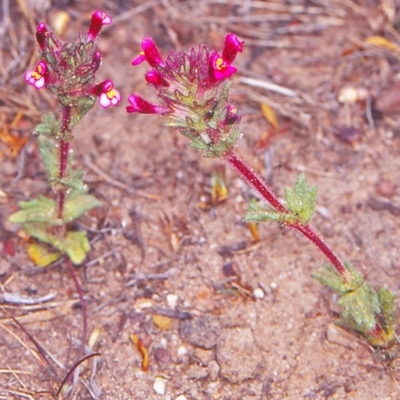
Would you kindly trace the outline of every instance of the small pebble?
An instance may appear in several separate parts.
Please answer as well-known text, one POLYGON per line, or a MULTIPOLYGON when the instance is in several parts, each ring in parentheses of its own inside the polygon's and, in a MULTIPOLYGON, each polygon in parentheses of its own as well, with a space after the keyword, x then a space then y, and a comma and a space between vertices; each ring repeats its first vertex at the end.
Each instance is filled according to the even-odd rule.
POLYGON ((382 179, 377 185, 377 192, 381 195, 388 198, 392 197, 394 195, 396 188, 395 184, 390 180, 384 179, 382 179))
POLYGON ((187 348, 185 346, 181 346, 179 347, 177 352, 179 356, 182 356, 187 354, 187 348))
POLYGON ((168 317, 161 315, 153 315, 153 318, 152 316, 153 321, 158 328, 163 330, 167 330, 171 329, 172 325, 172 320, 168 317))
POLYGON ((265 295, 264 291, 260 288, 256 288, 255 290, 254 288, 253 294, 256 299, 262 299, 266 296, 265 295))
POLYGON ((157 361, 161 363, 168 363, 170 360, 170 355, 168 351, 164 348, 159 347, 154 350, 154 356, 157 361))
POLYGON ((272 289, 276 289, 278 285, 277 284, 276 282, 272 282, 270 285, 270 286, 272 289))
POLYGON ((168 306, 173 309, 175 309, 177 305, 178 300, 178 296, 175 294, 168 294, 166 299, 167 299, 168 306))
POLYGON ((166 379, 161 377, 156 377, 155 382, 154 380, 153 388, 156 393, 162 395, 164 395, 166 390, 166 379))
POLYGON ((187 399, 185 395, 180 395, 174 400, 187 400, 187 399))

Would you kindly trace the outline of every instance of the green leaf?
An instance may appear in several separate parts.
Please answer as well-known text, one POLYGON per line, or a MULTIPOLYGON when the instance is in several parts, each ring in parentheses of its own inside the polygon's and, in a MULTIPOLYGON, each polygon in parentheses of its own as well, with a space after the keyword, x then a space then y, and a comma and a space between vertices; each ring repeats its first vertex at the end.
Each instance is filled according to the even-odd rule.
POLYGON ((386 332, 390 332, 394 330, 395 320, 395 309, 396 311, 395 302, 395 295, 390 291, 386 288, 381 288, 378 292, 378 296, 380 308, 382 313, 384 317, 384 328, 386 332))
POLYGON ((208 145, 201 139, 199 139, 193 138, 189 144, 189 147, 196 149, 205 151, 208 149, 208 145))
POLYGON ((101 202, 97 200, 94 196, 82 192, 75 191, 69 194, 65 202, 63 218, 66 223, 70 222, 75 219, 82 215, 86 212, 92 209, 101 205, 101 202))
POLYGON ((287 207, 291 213, 295 215, 298 222, 306 226, 310 221, 314 213, 316 204, 317 187, 315 186, 310 189, 308 186, 305 174, 301 173, 298 178, 295 184, 293 189, 286 187, 285 191, 287 207))
POLYGON ((259 222, 264 221, 269 221, 269 220, 281 222, 282 220, 282 213, 276 212, 270 208, 266 208, 259 205, 256 199, 252 198, 248 204, 248 209, 244 217, 244 221, 248 222, 249 221, 259 222))
POLYGON ((56 211, 56 206, 54 201, 43 196, 39 196, 38 198, 30 201, 23 201, 19 203, 21 210, 13 214, 9 218, 10 222, 23 224, 28 223, 42 223, 48 226, 61 225, 62 221, 57 218, 56 211))
POLYGON ((60 124, 52 113, 48 114, 45 114, 42 119, 42 123, 38 124, 35 128, 35 134, 42 134, 51 136, 55 136, 59 135, 60 131, 60 124))
POLYGON ((86 257, 86 255, 90 249, 90 244, 88 240, 85 232, 79 231, 73 232, 68 232, 66 236, 61 245, 62 249, 61 250, 66 253, 72 262, 77 265, 82 263, 86 257))
POLYGON ((87 253, 90 249, 90 245, 85 232, 77 231, 66 233, 65 237, 59 237, 52 233, 47 225, 36 223, 24 224, 24 228, 30 236, 49 244, 59 251, 62 254, 66 254, 74 264, 79 264, 83 262, 87 253))
POLYGON ((312 274, 312 277, 320 281, 322 284, 330 287, 342 295, 348 292, 356 290, 358 287, 364 283, 363 275, 357 271, 354 267, 347 263, 344 263, 347 273, 347 280, 344 280, 342 276, 338 273, 334 267, 330 265, 325 265, 319 268, 316 272, 312 274))
POLYGON ((49 228, 49 225, 42 223, 24 223, 23 226, 28 235, 39 240, 40 241, 50 244, 57 248, 58 247, 53 244, 57 242, 56 238, 53 234, 49 228))
POLYGON ((60 185, 66 188, 70 188, 81 191, 87 191, 86 186, 82 180, 83 172, 80 170, 73 169, 73 157, 71 153, 68 158, 68 162, 67 175, 61 179, 59 177, 59 154, 56 146, 55 139, 44 136, 39 136, 39 147, 43 160, 47 177, 51 186, 55 189, 60 185))
POLYGON ((328 265, 323 265, 325 266, 320 267, 316 272, 312 274, 312 277, 318 280, 322 284, 331 288, 340 294, 345 294, 348 290, 347 282, 344 281, 342 277, 332 266, 328 265))
POLYGON ((376 323, 375 314, 381 313, 379 305, 378 296, 375 290, 367 283, 365 283, 354 291, 346 293, 339 298, 338 303, 343 306, 343 310, 342 315, 345 319, 349 318, 354 320, 357 325, 357 329, 365 333, 375 328, 376 323))
POLYGON ((67 176, 59 181, 61 183, 67 187, 76 190, 74 191, 86 192, 87 190, 87 185, 83 182, 82 178, 83 174, 83 171, 79 169, 77 170, 72 168, 72 157, 70 157, 70 161, 69 166, 67 172, 67 176))
POLYGON ((54 186, 58 179, 59 169, 59 156, 53 140, 51 138, 44 136, 39 136, 38 143, 39 141, 39 149, 42 156, 47 177, 48 180, 51 186, 54 186))
POLYGON ((365 282, 362 274, 349 264, 345 263, 344 265, 348 273, 346 281, 332 266, 322 266, 312 276, 318 280, 323 284, 330 287, 336 291, 339 295, 338 303, 343 307, 342 315, 339 323, 345 327, 365 333, 375 328, 376 322, 376 315, 381 312, 379 302, 378 295, 369 283, 365 282))

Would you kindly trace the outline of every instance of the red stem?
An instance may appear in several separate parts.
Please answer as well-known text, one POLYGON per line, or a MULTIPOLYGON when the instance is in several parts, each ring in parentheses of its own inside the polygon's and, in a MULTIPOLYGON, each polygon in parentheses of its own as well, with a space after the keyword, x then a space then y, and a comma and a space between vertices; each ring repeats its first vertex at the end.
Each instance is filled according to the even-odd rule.
MULTIPOLYGON (((61 131, 62 137, 59 141, 59 178, 61 179, 65 177, 67 173, 70 146, 70 142, 68 140, 64 140, 64 136, 69 134, 71 130, 70 127, 71 118, 71 114, 72 108, 68 106, 63 106, 62 111, 62 122, 61 131)), ((60 187, 57 191, 57 208, 58 218, 62 219, 63 215, 65 199, 65 189, 60 187)))
POLYGON ((87 308, 82 289, 76 274, 73 266, 70 260, 67 260, 67 264, 69 272, 74 282, 78 295, 81 306, 82 315, 83 323, 82 339, 81 346, 81 354, 83 355, 85 350, 85 346, 87 333, 87 308))
MULTIPOLYGON (((282 204, 277 197, 264 181, 262 178, 257 175, 255 171, 244 162, 234 151, 230 151, 226 156, 226 160, 241 176, 247 182, 277 211, 283 213, 288 213, 288 211, 282 204)), ((297 222, 292 224, 286 224, 289 226, 299 231, 311 241, 328 259, 333 265, 339 274, 347 281, 348 279, 348 274, 346 268, 336 255, 320 237, 307 225, 303 225, 297 222)))

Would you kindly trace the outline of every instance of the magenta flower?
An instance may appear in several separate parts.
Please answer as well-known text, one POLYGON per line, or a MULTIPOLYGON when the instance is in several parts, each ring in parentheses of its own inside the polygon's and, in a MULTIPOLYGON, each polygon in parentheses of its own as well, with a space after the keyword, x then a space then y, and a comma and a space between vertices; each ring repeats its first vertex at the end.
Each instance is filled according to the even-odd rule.
POLYGON ((169 85, 168 81, 163 77, 161 73, 154 69, 152 69, 146 73, 145 78, 147 82, 157 87, 157 86, 161 86, 168 87, 169 85))
POLYGON ((113 84, 111 80, 107 80, 101 84, 103 89, 103 91, 100 96, 99 99, 100 104, 103 108, 107 108, 112 105, 116 105, 120 102, 121 98, 120 93, 116 90, 114 88, 113 84))
POLYGON ((152 38, 144 38, 141 45, 142 50, 137 58, 132 61, 132 65, 137 65, 146 60, 152 67, 164 66, 164 63, 160 54, 152 38))
POLYGON ((25 79, 28 84, 33 85, 36 89, 40 89, 44 87, 45 86, 47 74, 48 70, 46 62, 42 60, 37 64, 35 70, 31 71, 28 71, 25 75, 25 79))
POLYGON ((92 17, 88 32, 86 37, 88 41, 92 41, 96 39, 104 25, 107 25, 112 23, 112 19, 105 13, 99 10, 96 10, 92 15, 92 17))
POLYGON ((218 53, 213 53, 210 58, 213 75, 216 80, 222 80, 228 78, 230 78, 237 70, 236 68, 232 66, 223 59, 218 53))
POLYGON ((130 105, 125 108, 128 113, 134 113, 136 112, 146 114, 164 114, 171 113, 172 110, 168 107, 161 106, 155 105, 151 103, 139 96, 133 94, 128 97, 128 102, 129 100, 130 105))
POLYGON ((170 52, 167 57, 163 60, 152 38, 145 38, 142 43, 142 53, 131 62, 134 66, 146 60, 152 68, 145 75, 146 81, 158 91, 159 105, 151 103, 136 94, 129 96, 129 104, 126 108, 128 113, 158 114, 168 116, 167 125, 179 129, 182 134, 191 140, 191 146, 206 151, 206 156, 227 154, 240 136, 239 125, 240 118, 236 113, 236 107, 227 104, 229 92, 229 78, 238 70, 231 65, 239 51, 242 51, 243 43, 233 34, 227 34, 221 55, 214 50, 210 50, 206 45, 200 45, 198 49, 193 48, 188 52, 170 52))
POLYGON ((46 45, 46 40, 48 33, 47 27, 46 27, 45 23, 39 23, 37 27, 36 34, 36 38, 41 50, 44 50, 46 45))
POLYGON ((231 33, 226 36, 224 48, 222 54, 222 59, 223 59, 225 63, 231 64, 234 60, 235 59, 238 52, 242 52, 243 48, 243 45, 244 41, 241 42, 236 35, 235 35, 231 33))
POLYGON ((242 51, 244 42, 239 41, 236 35, 231 33, 226 36, 225 43, 221 57, 218 53, 213 53, 211 56, 211 67, 215 80, 221 80, 230 77, 238 70, 230 64, 235 60, 237 53, 242 51))
POLYGON ((113 83, 110 79, 96 85, 90 89, 90 93, 94 95, 99 97, 99 101, 100 105, 104 108, 108 108, 112 105, 116 105, 120 102, 121 98, 120 94, 116 89, 115 91, 113 83))

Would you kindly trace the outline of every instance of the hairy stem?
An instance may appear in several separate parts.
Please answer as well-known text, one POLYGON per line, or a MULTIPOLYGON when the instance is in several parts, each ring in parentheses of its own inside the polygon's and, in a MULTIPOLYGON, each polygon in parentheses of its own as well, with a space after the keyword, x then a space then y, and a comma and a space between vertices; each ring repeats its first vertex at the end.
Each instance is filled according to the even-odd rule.
MULTIPOLYGON (((252 168, 247 165, 234 151, 230 151, 226 156, 226 160, 241 176, 247 182, 277 211, 283 213, 288 213, 288 211, 269 187, 262 178, 257 175, 252 168)), ((299 223, 289 224, 286 225, 299 231, 311 241, 328 259, 345 281, 349 280, 346 268, 336 255, 322 239, 307 225, 303 225, 299 223)))
MULTIPOLYGON (((61 139, 59 141, 59 179, 63 179, 67 173, 69 156, 70 144, 69 140, 65 140, 65 137, 70 133, 71 129, 70 130, 71 114, 72 108, 68 106, 63 106, 62 111, 61 139)), ((65 188, 60 185, 57 191, 57 208, 58 218, 62 219, 63 215, 65 199, 65 188)))

